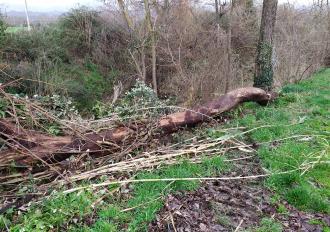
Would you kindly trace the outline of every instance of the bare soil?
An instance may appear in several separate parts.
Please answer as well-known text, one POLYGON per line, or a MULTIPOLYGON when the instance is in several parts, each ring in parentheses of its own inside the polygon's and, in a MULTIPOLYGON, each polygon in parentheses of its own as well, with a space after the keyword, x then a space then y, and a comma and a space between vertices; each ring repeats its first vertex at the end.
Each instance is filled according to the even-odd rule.
MULTIPOLYGON (((157 216, 156 220, 149 225, 149 231, 173 231, 182 232, 231 231, 235 231, 239 225, 240 231, 258 226, 262 218, 273 218, 282 224, 284 231, 322 231, 322 226, 309 223, 313 219, 323 221, 324 225, 330 226, 330 216, 326 215, 301 212, 283 201, 274 203, 271 203, 272 192, 266 189, 263 185, 263 180, 260 179, 252 181, 241 180, 235 181, 224 181, 204 182, 198 190, 191 192, 181 192, 168 196, 164 207, 157 216), (287 213, 279 213, 277 209, 280 204, 286 206, 287 213)), ((263 172, 257 159, 248 160, 250 161, 245 160, 236 164, 227 175, 237 176, 262 174, 263 172)))

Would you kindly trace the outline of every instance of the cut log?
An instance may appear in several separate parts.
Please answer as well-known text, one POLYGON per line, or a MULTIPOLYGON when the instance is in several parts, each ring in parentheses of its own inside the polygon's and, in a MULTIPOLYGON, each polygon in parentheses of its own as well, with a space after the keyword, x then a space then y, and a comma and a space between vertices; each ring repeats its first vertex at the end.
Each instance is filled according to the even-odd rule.
MULTIPOLYGON (((119 147, 126 141, 130 141, 138 134, 139 128, 134 129, 122 126, 114 129, 104 130, 98 133, 88 133, 81 137, 59 136, 56 137, 33 131, 27 131, 21 132, 14 124, 4 120, 0 120, 0 136, 10 148, 0 152, 0 167, 8 166, 14 162, 21 165, 32 166, 36 163, 41 161, 51 163, 59 162, 69 157, 74 154, 86 152, 99 155, 112 152, 103 148, 101 144, 115 144, 114 148, 119 147)), ((158 120, 157 127, 164 133, 172 133, 185 126, 192 126, 205 121, 222 113, 230 110, 236 107, 243 102, 252 101, 264 105, 278 96, 274 93, 268 93, 261 89, 252 87, 238 89, 231 91, 215 100, 194 109, 171 114, 163 117, 158 120)))

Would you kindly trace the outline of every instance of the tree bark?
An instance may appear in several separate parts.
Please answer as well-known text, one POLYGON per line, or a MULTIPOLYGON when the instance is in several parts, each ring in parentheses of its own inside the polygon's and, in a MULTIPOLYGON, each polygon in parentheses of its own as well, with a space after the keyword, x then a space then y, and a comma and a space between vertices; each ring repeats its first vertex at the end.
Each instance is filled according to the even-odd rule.
POLYGON ((135 31, 134 30, 133 22, 128 13, 124 2, 123 0, 117 0, 119 6, 122 14, 128 27, 131 32, 135 31))
POLYGON ((145 9, 146 19, 147 28, 151 38, 151 51, 152 71, 152 75, 153 89, 157 97, 158 93, 157 79, 156 72, 156 43, 155 32, 154 28, 152 24, 151 13, 149 4, 149 0, 144 0, 145 9))
POLYGON ((262 88, 269 91, 272 87, 273 81, 273 66, 272 62, 273 48, 273 35, 275 26, 278 0, 264 0, 263 3, 262 17, 261 21, 260 32, 258 47, 256 62, 255 70, 254 85, 256 87, 262 88))
POLYGON ((218 20, 219 14, 219 4, 218 0, 215 0, 215 8, 216 16, 216 20, 218 20))
POLYGON ((232 80, 232 72, 231 68, 232 64, 232 50, 231 46, 232 28, 232 24, 231 19, 232 21, 233 5, 233 0, 232 2, 231 0, 229 8, 230 7, 228 19, 228 23, 227 38, 227 72, 225 86, 225 93, 227 93, 229 89, 231 78, 232 80))
POLYGON ((329 0, 327 0, 326 4, 327 16, 326 16, 328 24, 327 29, 326 48, 325 51, 324 63, 326 67, 330 67, 330 7, 329 0))

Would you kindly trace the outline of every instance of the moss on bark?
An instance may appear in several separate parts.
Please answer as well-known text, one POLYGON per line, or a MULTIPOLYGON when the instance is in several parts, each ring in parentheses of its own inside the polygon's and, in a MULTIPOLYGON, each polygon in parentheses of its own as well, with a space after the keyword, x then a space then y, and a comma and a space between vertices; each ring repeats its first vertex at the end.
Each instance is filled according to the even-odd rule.
POLYGON ((257 87, 267 90, 270 90, 272 86, 273 82, 273 74, 272 57, 272 53, 273 49, 271 44, 266 42, 264 42, 259 44, 258 50, 258 56, 256 62, 256 70, 254 80, 254 86, 257 87))

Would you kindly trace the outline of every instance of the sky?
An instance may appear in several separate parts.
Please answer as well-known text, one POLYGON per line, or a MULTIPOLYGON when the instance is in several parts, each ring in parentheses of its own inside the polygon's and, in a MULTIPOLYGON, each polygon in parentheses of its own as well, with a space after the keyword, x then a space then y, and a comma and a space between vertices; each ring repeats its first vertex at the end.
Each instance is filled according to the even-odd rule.
MULTIPOLYGON (((97 0, 27 0, 28 6, 29 11, 38 11, 42 12, 53 11, 66 11, 76 6, 81 5, 93 6, 102 5, 102 2, 97 0)), ((7 11, 24 11, 24 0, 0 0, 0 5, 1 7, 5 7, 7 11)))
MULTIPOLYGON (((28 7, 29 11, 39 11, 43 12, 52 11, 66 11, 73 7, 80 5, 95 6, 102 5, 101 1, 99 0, 27 0, 28 4, 28 7)), ((0 6, 1 8, 5 7, 7 11, 24 11, 24 0, 0 0, 0 6)), ((293 2, 297 3, 299 5, 306 5, 312 3, 313 0, 279 0, 280 3, 293 2)))

